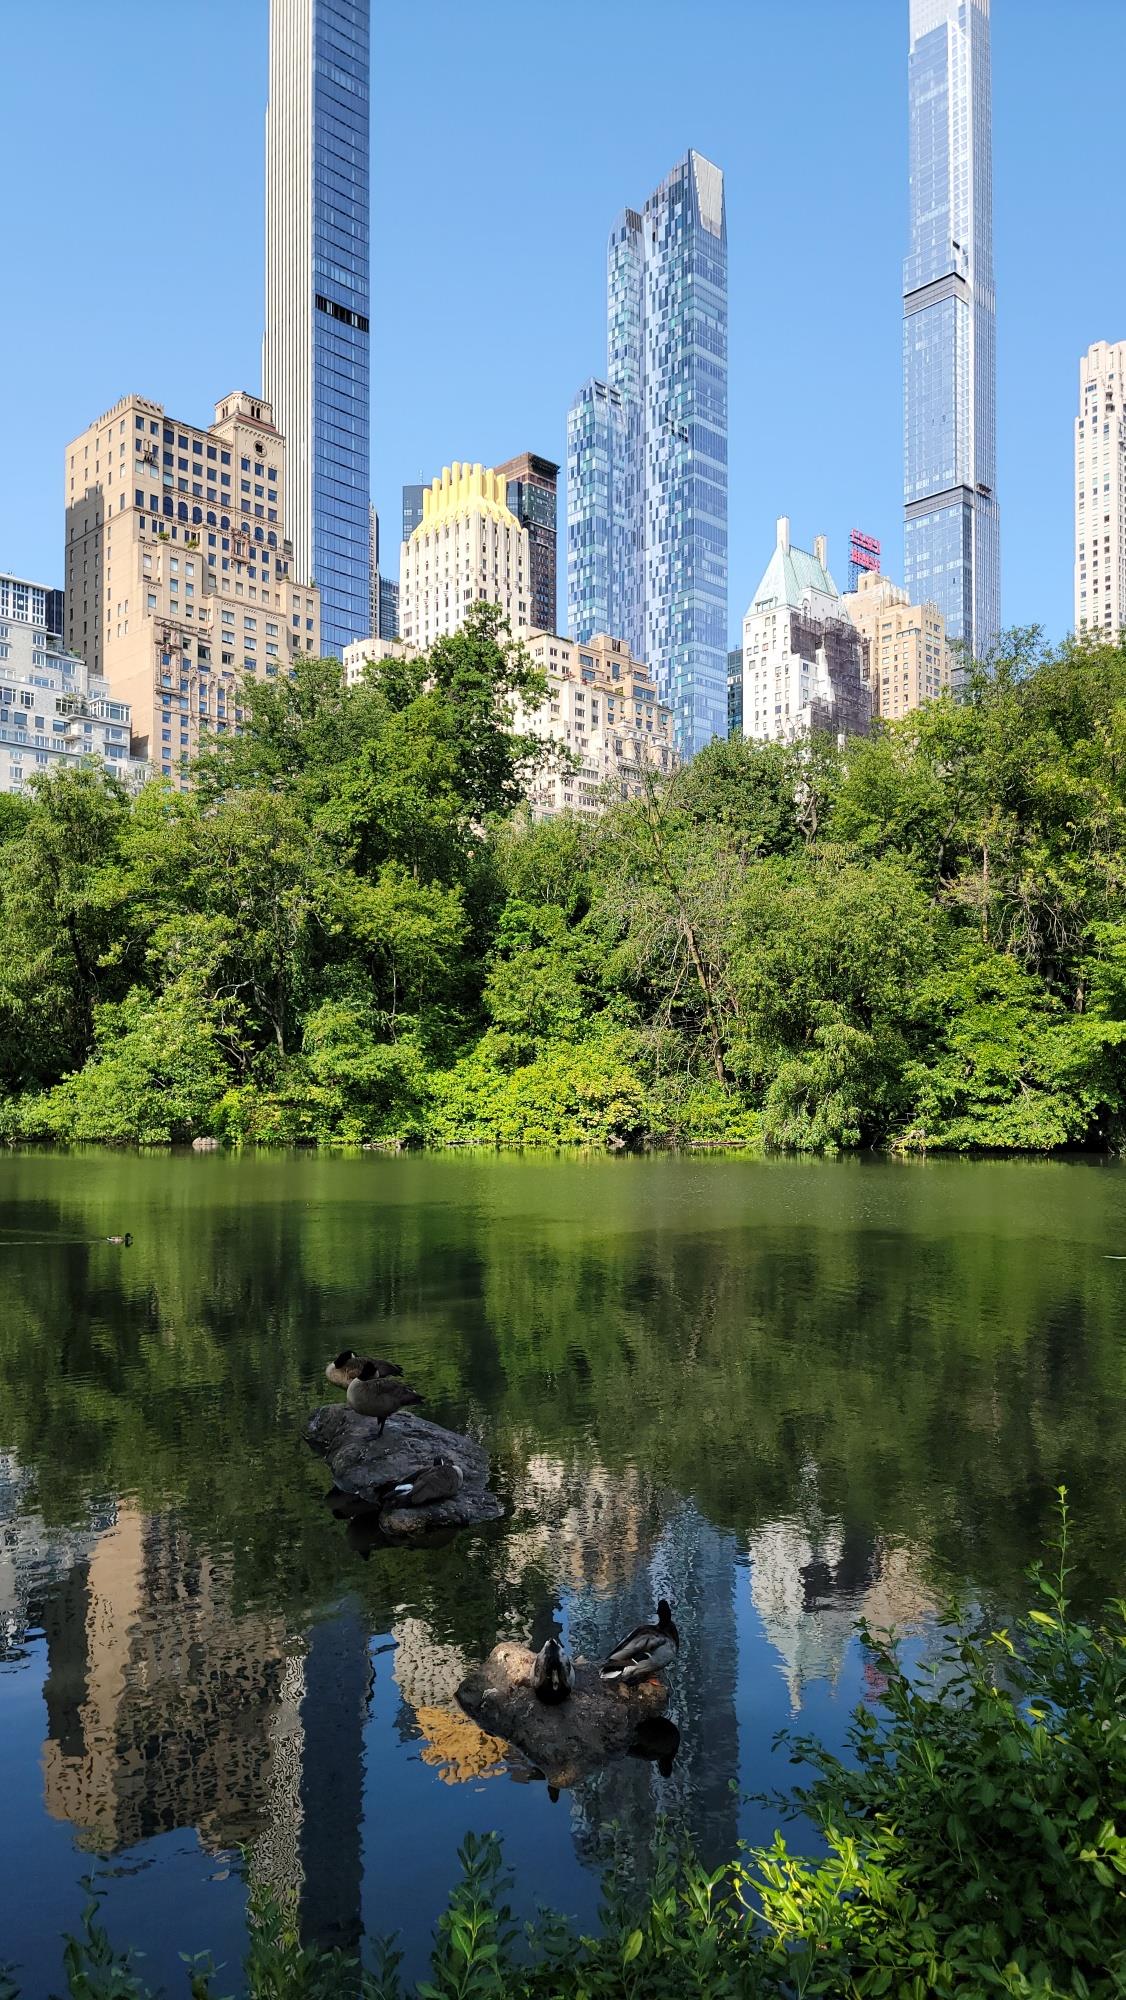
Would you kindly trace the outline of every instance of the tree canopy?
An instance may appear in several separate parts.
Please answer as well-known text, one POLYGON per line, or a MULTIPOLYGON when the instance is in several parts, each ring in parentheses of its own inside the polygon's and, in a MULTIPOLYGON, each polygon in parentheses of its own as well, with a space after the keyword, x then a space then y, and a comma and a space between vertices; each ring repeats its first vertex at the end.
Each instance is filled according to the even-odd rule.
POLYGON ((536 705, 543 680, 492 609, 482 608, 419 661, 388 661, 351 686, 335 661, 301 662, 292 678, 247 686, 242 733, 211 742, 186 795, 154 782, 133 798, 92 767, 37 781, 0 813, 0 1126, 9 1136, 169 1141, 206 1133, 250 1142, 532 1144, 749 1143, 811 1151, 856 1147, 1046 1150, 1119 1143, 1126 1093, 1126 647, 1071 642, 1053 651, 1022 631, 964 686, 863 740, 777 745, 717 740, 682 771, 601 813, 536 822, 521 800, 544 747, 513 725, 519 704, 536 705))

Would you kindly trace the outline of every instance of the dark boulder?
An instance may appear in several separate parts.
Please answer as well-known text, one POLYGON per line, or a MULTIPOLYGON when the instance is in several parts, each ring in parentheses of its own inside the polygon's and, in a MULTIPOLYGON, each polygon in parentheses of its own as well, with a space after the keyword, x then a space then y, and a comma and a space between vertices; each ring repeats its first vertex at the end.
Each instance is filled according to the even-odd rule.
POLYGON ((503 1515, 503 1503, 488 1489, 489 1459, 482 1445, 404 1410, 388 1420, 380 1438, 376 1419, 360 1415, 343 1402, 317 1408, 305 1428, 306 1442, 326 1459, 337 1492, 365 1505, 376 1515, 380 1532, 393 1540, 423 1539, 437 1530, 454 1530, 496 1520, 503 1515), (434 1462, 440 1455, 460 1465, 464 1482, 457 1496, 422 1508, 392 1505, 391 1489, 434 1462))
POLYGON ((614 1756, 629 1752, 649 1722, 663 1714, 668 1698, 664 1683, 656 1680, 626 1689, 617 1683, 602 1683, 595 1664, 576 1661, 576 1683, 569 1699, 555 1706, 542 1703, 531 1685, 534 1652, 515 1642, 501 1641, 483 1664, 470 1670, 456 1693, 463 1710, 483 1729, 510 1742, 543 1772, 550 1786, 567 1787, 614 1756))

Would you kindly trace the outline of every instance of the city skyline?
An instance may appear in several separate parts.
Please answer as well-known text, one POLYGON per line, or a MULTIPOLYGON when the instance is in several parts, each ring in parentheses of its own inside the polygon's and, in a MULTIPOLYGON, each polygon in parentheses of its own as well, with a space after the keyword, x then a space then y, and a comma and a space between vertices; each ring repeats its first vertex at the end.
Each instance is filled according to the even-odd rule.
MULTIPOLYGON (((809 25, 820 59, 803 83, 805 116, 814 128, 834 110, 833 180, 825 135, 787 161, 786 191, 775 200, 767 172, 786 120, 764 91, 748 133, 738 83, 741 50, 768 71, 784 61, 789 38, 768 10, 716 9, 733 60, 719 73, 682 73, 639 50, 638 95, 646 115, 615 127, 594 161, 522 159, 519 179, 469 231, 451 226, 443 145, 422 144, 411 108, 391 92, 373 123, 373 234, 393 283, 372 332, 373 378, 393 381, 392 407, 375 411, 373 496, 387 525, 397 520, 401 484, 432 472, 455 450, 496 465, 520 447, 563 458, 563 413, 579 379, 601 361, 605 228, 623 194, 653 186, 689 144, 719 162, 727 180, 731 269, 731 555, 728 638, 735 639, 779 511, 822 524, 836 550, 858 520, 883 541, 886 572, 901 579, 902 402, 899 289, 907 226, 907 0, 872 0, 860 36, 839 9, 810 2, 809 25), (556 281, 549 325, 514 337, 545 238, 554 245, 556 281), (816 283, 803 256, 784 262, 797 224, 816 233, 816 283), (767 312, 756 299, 766 269, 780 273, 767 312), (832 293, 851 283, 852 315, 835 311, 832 293), (852 107, 841 146, 839 98, 845 87, 852 107), (473 306, 449 341, 453 304, 473 306), (409 200, 397 170, 409 151, 409 200)), ((256 385, 261 334, 262 121, 266 92, 266 0, 231 14, 200 0, 200 47, 182 50, 174 25, 124 0, 111 64, 79 7, 56 5, 55 101, 64 118, 96 80, 106 113, 159 89, 167 130, 187 136, 218 33, 241 78, 240 115, 225 134, 222 160, 199 160, 198 200, 179 224, 180 250, 203 258, 221 311, 171 316, 157 352, 130 285, 155 267, 131 262, 128 212, 103 203, 92 237, 57 162, 43 161, 24 202, 29 234, 54 242, 88 308, 80 342, 66 313, 39 324, 16 314, 1 333, 8 369, 26 391, 6 410, 6 449, 31 469, 18 494, 0 490, 0 562, 10 571, 58 582, 63 543, 55 498, 61 451, 93 412, 135 387, 204 424, 219 385, 256 385), (39 453, 43 411, 30 412, 49 390, 57 455, 39 453)), ((1096 117, 1100 100, 1075 37, 1058 37, 1054 9, 1034 3, 993 9, 997 258, 999 266, 999 484, 1005 508, 1004 623, 1040 618, 1055 638, 1070 627, 1075 363, 1093 342, 1126 333, 1126 289, 1119 259, 1091 262, 1064 226, 1079 197, 1079 83, 1096 117), (1035 244, 1052 236, 1057 281, 1044 299, 1035 244), (1056 139, 1049 162, 1035 134, 1050 126, 1056 139)), ((427 131, 447 133, 483 62, 456 10, 439 6, 440 58, 430 66, 431 28, 398 16, 380 23, 378 71, 427 77, 427 131)), ((547 110, 574 94, 588 17, 581 6, 545 84, 547 110)), ((536 67, 523 16, 521 30, 489 63, 500 91, 536 67)), ((0 144, 10 169, 32 155, 33 107, 15 102, 0 144)), ((13 21, 13 63, 43 50, 44 16, 13 21)), ((1113 22, 1110 5, 1090 0, 1076 28, 1113 22)), ((672 10, 656 5, 654 43, 666 41, 672 10)))

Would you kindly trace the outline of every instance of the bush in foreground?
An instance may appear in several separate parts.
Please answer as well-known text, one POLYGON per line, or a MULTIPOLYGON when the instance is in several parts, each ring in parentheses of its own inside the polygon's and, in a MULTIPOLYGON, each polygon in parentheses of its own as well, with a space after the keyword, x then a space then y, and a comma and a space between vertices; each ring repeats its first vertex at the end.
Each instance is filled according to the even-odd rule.
MULTIPOLYGON (((502 1854, 496 1836, 468 1837, 461 1852, 463 1875, 437 1925, 430 1976, 415 1989, 420 2000, 748 2000, 755 1996, 893 1996, 893 2000, 953 2000, 997 1993, 1029 2000, 1109 2000, 1126 1992, 1126 1606, 1116 1602, 1098 1627, 1072 1618, 1067 1598, 1067 1511, 1061 1491, 1061 1531, 1052 1572, 1033 1571, 1039 1601, 1013 1631, 968 1632, 950 1622, 938 1660, 925 1679, 907 1675, 893 1647, 862 1634, 871 1662, 885 1683, 877 1714, 863 1704, 854 1712, 847 1763, 800 1737, 790 1747, 814 1772, 813 1782, 782 1803, 784 1813, 804 1812, 822 1834, 827 1852, 812 1862, 791 1854, 780 1833, 770 1849, 747 1850, 712 1874, 660 1834, 644 1889, 629 1857, 609 1877, 600 1936, 578 1936, 562 1918, 546 1916, 520 1936, 508 1910, 502 1854)), ((236 1985, 255 2000, 310 1999, 404 2000, 396 1951, 384 1943, 369 1966, 300 1942, 295 1911, 251 1891, 250 1942, 242 1980, 199 1959, 186 1967, 190 2000, 218 2000, 236 1985)), ((93 1899, 80 1937, 66 1940, 67 1991, 78 2000, 149 2000, 138 1959, 111 1946, 93 1899)), ((19 1988, 0 1977, 0 2000, 12 2000, 19 1988)))

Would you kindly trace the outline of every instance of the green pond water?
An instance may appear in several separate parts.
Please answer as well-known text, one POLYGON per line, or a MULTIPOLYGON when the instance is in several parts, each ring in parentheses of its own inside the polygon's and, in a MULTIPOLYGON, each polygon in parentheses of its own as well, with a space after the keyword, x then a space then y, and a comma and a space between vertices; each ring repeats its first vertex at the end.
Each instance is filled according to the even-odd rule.
POLYGON ((851 1705, 876 1694, 851 1629, 858 1616, 898 1625, 917 1654, 949 1594, 1005 1618, 1053 1523, 1053 1488, 1066 1480, 1077 1520, 1075 1593, 1094 1606, 1126 1582, 1126 1172, 1114 1163, 788 1163, 727 1160, 137 1155, 0 1156, 0 1961, 16 1961, 25 1995, 59 1988, 61 1930, 76 1923, 88 1874, 104 1888, 110 1934, 147 1952, 147 1976, 182 1991, 179 1951, 240 1957, 248 1874, 298 1894, 305 1934, 340 1944, 396 1930, 416 1973, 467 1828, 503 1832, 521 1914, 544 1901, 592 1923, 613 1821, 640 1847, 663 1813, 715 1861, 774 1824, 752 1795, 793 1776, 771 1738, 790 1722, 839 1743, 851 1705), (681 1745, 671 1769, 626 1757, 554 1800, 525 1763, 467 1722, 453 1696, 465 1669, 503 1636, 539 1641, 556 1625, 584 1656, 608 1647, 666 1593, 683 1641, 669 1687, 681 1745), (436 1419, 487 1443, 506 1519, 435 1550, 386 1550, 326 1505, 329 1475, 300 1439, 329 1355, 344 1346, 397 1355, 436 1419))

